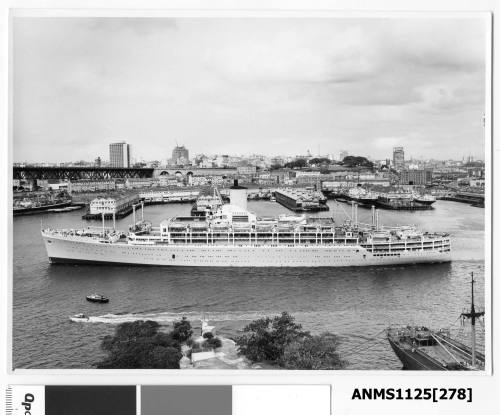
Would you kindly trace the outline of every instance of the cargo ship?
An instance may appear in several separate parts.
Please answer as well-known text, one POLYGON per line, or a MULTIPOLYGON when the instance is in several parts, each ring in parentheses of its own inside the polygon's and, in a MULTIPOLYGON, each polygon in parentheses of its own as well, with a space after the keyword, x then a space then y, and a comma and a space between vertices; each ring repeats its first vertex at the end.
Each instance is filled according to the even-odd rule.
POLYGON ((412 193, 404 192, 388 192, 386 193, 380 193, 377 200, 377 206, 387 209, 396 210, 421 210, 432 209, 431 205, 435 202, 435 198, 431 196, 418 196, 412 193))
POLYGON ((374 206, 385 209, 396 210, 422 210, 431 209, 433 204, 437 199, 432 195, 399 191, 380 191, 376 192, 360 187, 353 187, 355 188, 346 189, 335 193, 331 192, 328 196, 337 200, 347 202, 355 202, 360 206, 369 207, 374 206))
POLYGON ((42 229, 42 235, 50 263, 100 263, 175 266, 260 267, 339 267, 444 262, 451 261, 451 243, 449 234, 423 232, 412 226, 396 227, 379 227, 378 212, 373 207, 371 224, 358 223, 356 208, 351 218, 337 224, 333 217, 308 217, 304 215, 284 215, 268 218, 260 217, 247 210, 247 193, 245 188, 236 184, 230 188, 230 204, 221 205, 216 212, 203 216, 179 216, 165 219, 156 227, 145 221, 134 224, 128 232, 105 227, 103 219, 103 228, 65 229, 42 229))
POLYGON ((347 194, 348 198, 347 199, 355 202, 363 206, 376 206, 379 197, 378 193, 372 192, 365 189, 361 187, 350 188, 347 194))
POLYGON ((484 370, 485 356, 476 350, 476 321, 484 316, 484 311, 477 310, 474 303, 474 282, 473 273, 471 273, 471 306, 469 310, 464 310, 460 316, 462 322, 467 319, 471 322, 471 346, 466 345, 450 336, 449 330, 442 330, 434 331, 424 326, 396 328, 388 328, 387 333, 387 338, 391 347, 403 365, 403 369, 410 370, 436 370, 441 371, 462 370, 484 370))

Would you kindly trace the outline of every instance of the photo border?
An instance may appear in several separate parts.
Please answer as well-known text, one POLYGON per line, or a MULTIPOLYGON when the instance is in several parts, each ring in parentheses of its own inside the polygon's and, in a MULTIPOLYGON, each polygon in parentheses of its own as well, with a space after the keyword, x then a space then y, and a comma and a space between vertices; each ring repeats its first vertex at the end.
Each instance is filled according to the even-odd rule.
MULTIPOLYGON (((8 152, 7 173, 2 181, 9 191, 5 212, 8 219, 8 254, 7 258, 8 276, 6 296, 8 331, 6 348, 9 358, 7 364, 10 381, 17 383, 29 383, 57 384, 63 381, 69 384, 106 384, 112 382, 116 384, 155 384, 162 382, 181 384, 229 384, 275 383, 312 384, 323 382, 335 385, 334 378, 362 376, 373 380, 379 377, 388 378, 394 376, 410 379, 430 377, 449 380, 450 372, 424 372, 388 370, 354 370, 320 371, 271 370, 193 369, 157 369, 149 370, 141 369, 107 370, 99 369, 20 369, 12 370, 13 257, 12 239, 13 235, 12 204, 12 188, 9 184, 12 179, 13 144, 12 127, 12 88, 9 82, 8 106, 9 111, 8 134, 8 152)), ((493 99, 492 90, 493 84, 492 13, 485 11, 478 12, 460 11, 393 11, 353 11, 311 10, 201 10, 179 9, 148 10, 98 9, 40 9, 36 11, 38 17, 71 16, 104 17, 286 17, 356 18, 397 17, 481 17, 485 18, 486 32, 492 35, 487 36, 485 62, 486 75, 485 98, 485 172, 486 176, 485 195, 485 310, 487 314, 485 344, 486 363, 484 372, 461 372, 460 380, 481 377, 491 377, 493 373, 494 354, 493 283, 493 250, 494 244, 492 228, 495 223, 493 218, 494 188, 493 166, 494 159, 493 124, 493 99)), ((9 81, 12 82, 12 17, 30 16, 33 10, 23 9, 12 9, 9 18, 9 81)))

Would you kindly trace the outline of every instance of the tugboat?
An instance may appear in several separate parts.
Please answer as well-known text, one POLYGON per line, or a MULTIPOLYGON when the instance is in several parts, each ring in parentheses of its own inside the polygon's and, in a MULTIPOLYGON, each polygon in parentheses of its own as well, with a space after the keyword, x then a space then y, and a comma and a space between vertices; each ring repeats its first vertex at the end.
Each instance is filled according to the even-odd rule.
POLYGON ((71 321, 76 322, 80 322, 89 321, 89 317, 86 315, 82 313, 78 314, 77 314, 71 317, 70 318, 71 321))
POLYGON ((456 370, 461 371, 484 370, 485 360, 485 355, 476 351, 475 327, 476 320, 484 316, 485 312, 476 310, 474 302, 474 282, 473 273, 471 273, 471 310, 464 310, 460 315, 462 322, 467 319, 471 321, 471 343, 470 347, 450 337, 449 331, 444 330, 434 331, 426 327, 417 327, 391 328, 387 329, 387 338, 393 350, 403 364, 403 369, 410 370, 432 370, 449 371, 456 370))
POLYGON ((109 298, 104 296, 100 294, 93 294, 86 296, 87 301, 94 302, 103 303, 107 303, 109 302, 109 298))

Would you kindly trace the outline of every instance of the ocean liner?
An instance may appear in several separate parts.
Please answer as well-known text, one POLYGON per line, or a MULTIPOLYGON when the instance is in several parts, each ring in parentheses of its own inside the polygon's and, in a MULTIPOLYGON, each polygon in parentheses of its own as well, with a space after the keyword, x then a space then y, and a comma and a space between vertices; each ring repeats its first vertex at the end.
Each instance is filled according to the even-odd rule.
POLYGON ((69 229, 42 229, 42 235, 50 262, 136 264, 170 266, 292 267, 325 267, 364 266, 440 262, 446 262, 452 260, 449 234, 422 232, 411 226, 397 227, 379 227, 378 212, 372 208, 372 224, 357 223, 357 210, 353 208, 353 217, 342 223, 336 223, 332 217, 313 217, 289 215, 282 215, 277 218, 263 218, 247 211, 247 190, 236 183, 230 190, 230 204, 223 205, 214 212, 203 216, 179 216, 164 220, 156 227, 145 221, 136 222, 127 233, 111 228, 103 228, 69 229))
POLYGON ((474 306, 474 282, 473 273, 471 273, 471 306, 469 310, 464 310, 460 316, 463 324, 466 319, 470 320, 471 326, 471 346, 466 345, 450 336, 449 330, 442 329, 435 331, 423 326, 396 328, 388 328, 387 333, 387 338, 393 350, 403 364, 403 369, 412 370, 436 370, 441 371, 462 370, 484 370, 485 356, 476 350, 476 320, 481 319, 485 313, 474 306))

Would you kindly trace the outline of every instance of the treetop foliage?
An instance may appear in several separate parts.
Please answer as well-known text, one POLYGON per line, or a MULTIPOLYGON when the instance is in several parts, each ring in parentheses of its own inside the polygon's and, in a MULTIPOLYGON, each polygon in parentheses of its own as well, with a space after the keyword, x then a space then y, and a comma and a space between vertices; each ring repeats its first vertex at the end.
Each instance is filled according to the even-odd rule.
POLYGON ((298 339, 310 336, 308 332, 302 331, 301 325, 294 322, 294 318, 288 312, 284 312, 280 315, 273 318, 267 317, 256 320, 247 325, 243 330, 244 334, 236 339, 240 353, 244 355, 252 361, 262 361, 266 360, 275 361, 279 360, 283 355, 286 345, 298 339))
POLYGON ((348 156, 343 159, 342 164, 347 167, 360 167, 373 168, 373 163, 364 157, 358 156, 348 156))
POLYGON ((116 329, 114 335, 105 336, 101 343, 101 349, 107 352, 108 356, 102 361, 97 364, 97 368, 118 368, 122 369, 147 368, 179 368, 179 362, 182 356, 181 349, 181 343, 178 338, 173 337, 172 332, 168 333, 159 331, 160 326, 157 322, 151 321, 135 321, 120 324, 116 329))
POLYGON ((293 169, 298 168, 303 168, 307 166, 308 164, 306 159, 297 159, 287 163, 286 162, 284 167, 293 169))
POLYGON ((185 342, 192 336, 193 332, 190 322, 188 321, 186 317, 183 317, 182 320, 174 323, 174 327, 172 331, 172 337, 180 342, 185 342))
POLYGON ((273 318, 267 317, 256 320, 247 325, 243 330, 243 334, 235 340, 239 348, 239 352, 253 362, 268 361, 272 362, 288 369, 339 369, 346 366, 347 362, 342 360, 337 352, 338 338, 333 334, 328 332, 314 336, 307 331, 302 330, 302 325, 295 323, 294 317, 285 311, 281 315, 273 318))

